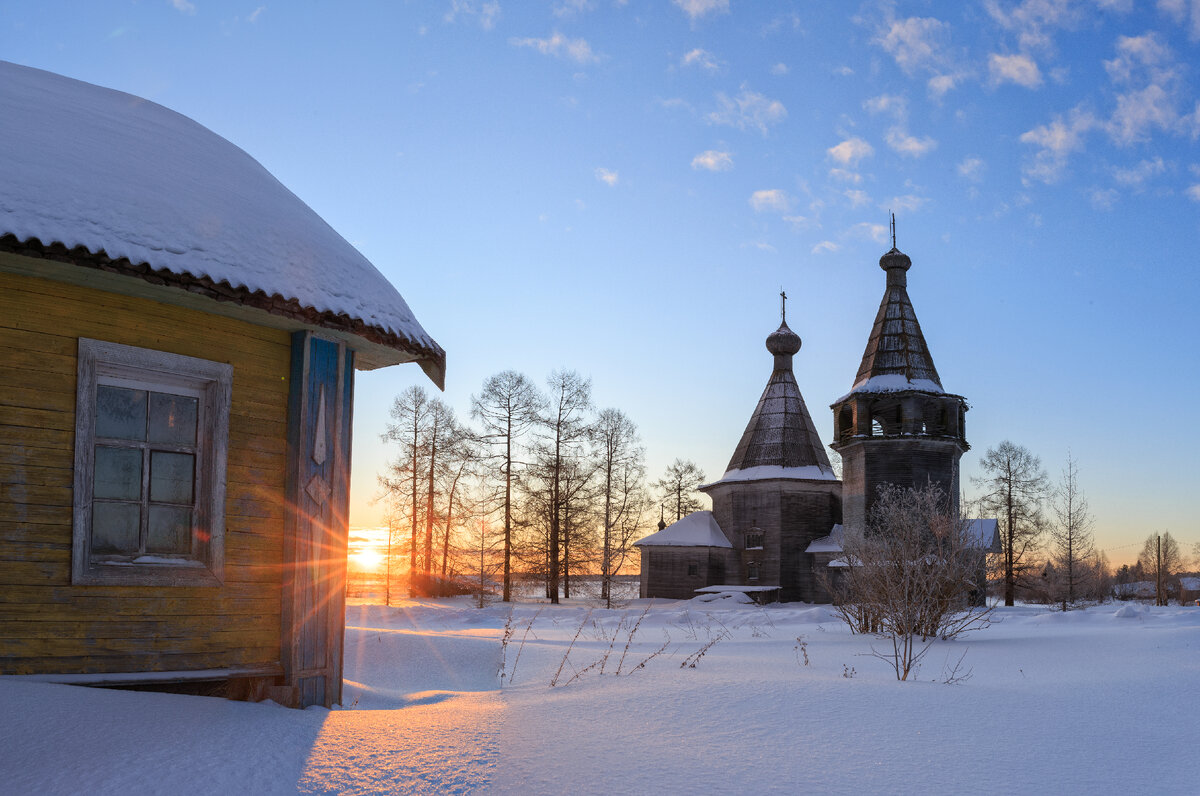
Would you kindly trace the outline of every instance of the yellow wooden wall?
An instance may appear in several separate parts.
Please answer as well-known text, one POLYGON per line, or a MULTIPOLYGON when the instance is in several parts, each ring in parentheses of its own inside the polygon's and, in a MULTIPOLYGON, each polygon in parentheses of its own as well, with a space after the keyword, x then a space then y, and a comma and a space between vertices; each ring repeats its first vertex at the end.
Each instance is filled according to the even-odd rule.
POLYGON ((0 272, 0 674, 191 670, 278 662, 279 654, 289 347, 289 333, 148 300, 0 272), (77 338, 85 337, 230 363, 233 375, 228 454, 224 585, 216 588, 71 586, 72 510, 77 338))

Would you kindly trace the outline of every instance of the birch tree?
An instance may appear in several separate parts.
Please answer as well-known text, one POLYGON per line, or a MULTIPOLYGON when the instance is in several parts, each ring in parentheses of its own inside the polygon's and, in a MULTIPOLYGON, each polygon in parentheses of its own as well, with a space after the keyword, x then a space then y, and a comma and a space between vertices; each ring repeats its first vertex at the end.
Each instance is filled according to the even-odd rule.
POLYGON ((1169 532, 1152 534, 1147 538, 1138 561, 1146 573, 1152 578, 1155 585, 1156 605, 1164 606, 1168 604, 1169 590, 1171 582, 1182 566, 1182 556, 1178 543, 1169 532))
POLYGON ((424 439, 430 424, 430 400, 424 389, 414 384, 395 399, 389 413, 391 420, 382 439, 400 444, 400 455, 389 467, 387 475, 378 477, 381 485, 392 496, 395 502, 408 515, 409 533, 409 569, 410 591, 413 587, 413 579, 418 570, 418 532, 422 506, 420 495, 424 472, 424 439))
POLYGON ((637 528, 645 511, 644 468, 644 449, 640 444, 636 425, 620 410, 610 408, 600 412, 597 418, 594 437, 598 454, 603 500, 603 518, 601 564, 601 597, 607 608, 612 608, 612 579, 623 565, 637 528))

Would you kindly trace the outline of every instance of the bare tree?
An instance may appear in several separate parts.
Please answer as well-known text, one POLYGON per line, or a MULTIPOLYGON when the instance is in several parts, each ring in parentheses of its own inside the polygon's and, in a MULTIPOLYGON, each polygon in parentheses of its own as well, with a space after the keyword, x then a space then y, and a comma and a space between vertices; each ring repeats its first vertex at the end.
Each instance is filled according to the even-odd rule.
POLYGON ((535 386, 522 374, 509 370, 492 376, 485 381, 480 395, 472 397, 472 416, 482 424, 481 440, 487 448, 487 459, 495 468, 502 483, 500 490, 503 510, 503 601, 511 602, 512 582, 513 503, 514 468, 517 464, 522 438, 536 423, 545 401, 535 386))
POLYGON ((693 461, 677 459, 667 468, 662 478, 654 484, 669 512, 673 512, 677 521, 688 514, 701 509, 702 503, 697 492, 698 487, 704 482, 705 476, 703 472, 693 461))
POLYGON ((984 549, 970 533, 970 523, 956 513, 948 496, 932 483, 921 489, 902 489, 893 485, 882 486, 868 516, 866 531, 848 531, 843 541, 845 568, 835 590, 837 610, 855 632, 879 632, 891 641, 891 652, 872 652, 892 666, 898 680, 907 680, 935 638, 949 639, 986 624, 991 609, 972 605, 972 595, 985 589, 984 549))
POLYGON ((413 586, 413 579, 418 570, 418 527, 421 508, 419 495, 424 471, 423 464, 426 453, 424 442, 430 423, 430 400, 424 389, 414 385, 406 390, 394 400, 390 413, 392 419, 382 439, 400 443, 401 451, 396 461, 389 466, 389 475, 379 477, 379 481, 384 490, 393 496, 398 506, 401 502, 401 495, 407 495, 408 501, 403 510, 408 515, 411 532, 409 538, 409 566, 410 592, 413 586))
POLYGON ((636 425, 620 410, 610 408, 600 412, 595 423, 595 437, 602 480, 603 504, 603 532, 601 566, 601 597, 607 608, 611 608, 612 581, 625 559, 630 548, 632 532, 639 524, 645 509, 644 487, 644 449, 640 445, 636 425))
POLYGON ((1078 465, 1069 453, 1068 459, 1055 493, 1055 498, 1052 508, 1055 520, 1050 526, 1049 535, 1053 560, 1058 576, 1055 586, 1063 611, 1068 610, 1078 599, 1084 583, 1095 575, 1094 567, 1087 562, 1094 556, 1093 529, 1094 521, 1085 495, 1078 485, 1078 465))
POLYGON ((562 570, 561 548, 563 529, 564 509, 567 505, 564 481, 569 461, 583 454, 582 447, 591 431, 586 416, 591 407, 591 382, 574 371, 553 371, 547 381, 549 401, 538 428, 538 454, 537 458, 538 478, 545 490, 548 525, 548 554, 547 558, 549 599, 556 605, 559 601, 559 581, 562 570))
POLYGON ((1168 594, 1172 581, 1182 566, 1182 557, 1178 543, 1169 532, 1152 534, 1147 538, 1138 562, 1153 579, 1155 584, 1156 605, 1168 605, 1168 594))
POLYGON ((985 475, 971 480, 984 489, 979 501, 984 510, 997 512, 1000 524, 1005 606, 1013 606, 1016 585, 1030 565, 1028 557, 1035 551, 1044 527, 1042 505, 1050 489, 1049 480, 1038 458, 1025 448, 1006 440, 988 450, 981 464, 985 475))

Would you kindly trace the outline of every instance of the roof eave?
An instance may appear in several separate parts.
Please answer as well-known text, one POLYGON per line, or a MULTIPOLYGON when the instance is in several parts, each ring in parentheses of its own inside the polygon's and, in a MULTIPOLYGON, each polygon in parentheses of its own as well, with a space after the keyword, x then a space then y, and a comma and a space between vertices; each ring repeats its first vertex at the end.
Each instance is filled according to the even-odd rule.
POLYGON ((237 318, 261 325, 290 330, 312 329, 344 342, 356 352, 355 368, 366 370, 415 361, 438 388, 444 390, 446 358, 444 350, 431 340, 432 345, 425 345, 349 316, 303 306, 297 300, 232 286, 228 283, 154 267, 147 263, 134 264, 123 258, 113 260, 103 251, 93 252, 81 246, 70 249, 58 242, 44 243, 36 238, 22 240, 7 232, 0 236, 0 270, 102 289, 115 293, 147 298, 165 303, 237 318))

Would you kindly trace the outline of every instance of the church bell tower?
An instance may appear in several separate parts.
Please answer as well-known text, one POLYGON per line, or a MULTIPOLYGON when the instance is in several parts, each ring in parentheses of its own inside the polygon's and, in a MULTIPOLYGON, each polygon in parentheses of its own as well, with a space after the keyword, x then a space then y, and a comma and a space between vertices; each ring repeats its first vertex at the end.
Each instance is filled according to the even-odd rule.
POLYGON ((835 438, 831 447, 841 455, 843 466, 843 520, 847 530, 864 529, 880 485, 892 484, 901 488, 921 488, 932 482, 944 491, 957 511, 959 491, 959 460, 969 447, 965 435, 966 399, 944 391, 907 292, 907 273, 912 264, 910 258, 896 248, 893 218, 893 246, 878 262, 886 274, 886 288, 851 391, 833 404, 835 438))

